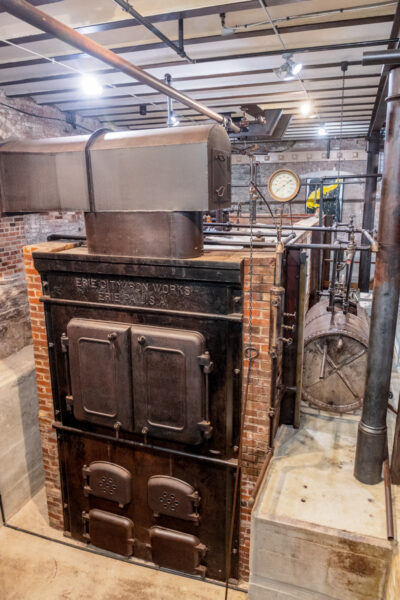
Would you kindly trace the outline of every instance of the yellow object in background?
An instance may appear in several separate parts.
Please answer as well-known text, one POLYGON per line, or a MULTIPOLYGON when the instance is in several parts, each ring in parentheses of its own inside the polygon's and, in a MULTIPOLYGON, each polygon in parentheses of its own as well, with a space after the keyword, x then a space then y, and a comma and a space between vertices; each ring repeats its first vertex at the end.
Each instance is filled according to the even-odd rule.
MULTIPOLYGON (((315 201, 320 199, 320 187, 319 187, 310 193, 306 200, 307 208, 311 210, 319 208, 320 204, 315 201)), ((338 179, 336 183, 325 186, 323 186, 323 195, 324 197, 330 192, 334 190, 338 187, 338 183, 342 180, 338 179)))

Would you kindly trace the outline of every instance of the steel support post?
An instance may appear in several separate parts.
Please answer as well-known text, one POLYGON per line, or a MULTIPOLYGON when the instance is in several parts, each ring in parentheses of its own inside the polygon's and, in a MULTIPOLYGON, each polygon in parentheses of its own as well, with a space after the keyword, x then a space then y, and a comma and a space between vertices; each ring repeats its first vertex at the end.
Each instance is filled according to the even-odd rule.
MULTIPOLYGON (((372 231, 374 224, 377 183, 377 177, 366 177, 365 186, 363 216, 362 228, 367 230, 372 231)), ((379 132, 373 132, 372 137, 368 140, 367 153, 367 175, 376 175, 378 172, 379 158, 379 147, 380 139, 379 132)), ((358 284, 361 292, 369 293, 370 281, 371 257, 371 253, 362 253, 360 257, 359 280, 358 284)), ((361 243, 367 243, 364 235, 361 243)))
POLYGON ((389 74, 389 94, 387 100, 386 135, 378 240, 379 247, 376 258, 374 286, 364 402, 361 420, 359 425, 354 474, 359 481, 368 484, 375 484, 382 480, 382 466, 387 453, 387 432, 386 421, 399 298, 400 276, 400 66, 396 66, 389 74))

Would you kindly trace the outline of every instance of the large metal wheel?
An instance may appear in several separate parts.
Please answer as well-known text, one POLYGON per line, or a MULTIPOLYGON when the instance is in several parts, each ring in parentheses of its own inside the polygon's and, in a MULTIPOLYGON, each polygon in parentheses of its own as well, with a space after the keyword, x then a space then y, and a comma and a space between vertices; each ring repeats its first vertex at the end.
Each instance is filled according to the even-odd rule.
POLYGON ((361 407, 364 394, 366 371, 369 325, 368 317, 364 309, 357 307, 357 314, 348 313, 344 315, 342 311, 336 309, 333 320, 331 312, 327 312, 328 302, 324 300, 313 306, 308 312, 306 318, 304 336, 303 399, 311 405, 325 410, 340 413, 355 411, 361 407))

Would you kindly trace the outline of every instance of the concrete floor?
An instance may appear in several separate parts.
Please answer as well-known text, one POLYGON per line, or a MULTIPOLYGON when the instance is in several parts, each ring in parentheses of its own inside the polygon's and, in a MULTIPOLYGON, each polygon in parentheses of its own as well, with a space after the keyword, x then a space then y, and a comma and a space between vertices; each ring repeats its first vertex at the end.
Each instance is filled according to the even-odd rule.
MULTIPOLYGON (((42 490, 20 511, 8 523, 73 544, 73 548, 4 527, 0 527, 0 600, 88 600, 177 600, 224 600, 224 588, 211 583, 179 576, 127 562, 122 562, 109 557, 84 552, 78 548, 86 546, 63 537, 62 533, 54 530, 47 525, 45 496, 42 490)), ((247 594, 230 589, 228 596, 229 600, 245 600, 247 594)))

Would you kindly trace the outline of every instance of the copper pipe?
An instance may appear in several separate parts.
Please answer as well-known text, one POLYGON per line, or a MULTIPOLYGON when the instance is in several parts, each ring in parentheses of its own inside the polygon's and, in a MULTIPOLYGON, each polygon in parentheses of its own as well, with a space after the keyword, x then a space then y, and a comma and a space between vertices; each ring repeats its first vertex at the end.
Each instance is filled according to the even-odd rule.
POLYGON ((78 32, 30 4, 24 0, 0 0, 0 7, 10 14, 35 27, 80 50, 86 54, 90 55, 111 66, 123 73, 161 93, 176 100, 226 127, 239 134, 240 128, 235 125, 226 117, 216 112, 199 102, 182 93, 116 54, 110 50, 78 32))
POLYGON ((272 455, 272 450, 270 450, 265 459, 258 477, 254 488, 250 498, 248 501, 248 507, 253 508, 259 492, 266 473, 271 461, 272 455))
POLYGON ((389 460, 390 459, 386 458, 383 465, 384 473, 385 498, 386 512, 387 536, 387 540, 393 540, 394 538, 393 510, 392 498, 391 489, 391 481, 389 464, 389 460))

